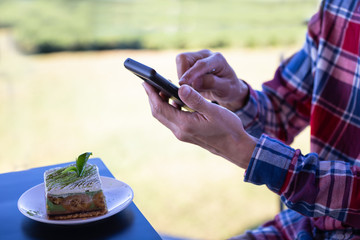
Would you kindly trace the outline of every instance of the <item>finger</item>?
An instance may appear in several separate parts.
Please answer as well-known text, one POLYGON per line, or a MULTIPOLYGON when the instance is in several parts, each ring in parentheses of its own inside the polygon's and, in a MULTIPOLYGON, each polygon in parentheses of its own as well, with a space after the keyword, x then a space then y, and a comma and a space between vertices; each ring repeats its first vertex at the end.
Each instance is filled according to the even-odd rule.
POLYGON ((203 84, 203 77, 207 74, 221 74, 222 71, 227 68, 227 63, 223 56, 219 53, 215 53, 205 58, 200 59, 194 63, 194 65, 185 72, 182 76, 179 82, 182 86, 182 84, 187 84, 192 86, 197 90, 199 90, 203 84))
POLYGON ((144 81, 143 85, 148 96, 151 110, 153 116, 172 131, 176 130, 176 125, 171 121, 175 117, 171 117, 178 114, 175 112, 179 110, 170 105, 159 95, 155 88, 154 88, 149 84, 145 82, 144 81))
POLYGON ((179 90, 179 96, 184 103, 190 108, 199 113, 206 115, 211 107, 208 101, 204 98, 197 92, 191 87, 188 85, 182 85, 179 90))
POLYGON ((196 52, 187 52, 179 54, 176 57, 176 61, 178 78, 180 79, 185 72, 195 64, 198 60, 209 57, 212 53, 210 50, 207 50, 206 49, 196 52))
POLYGON ((160 91, 159 94, 162 99, 167 102, 169 102, 169 96, 163 92, 160 91))

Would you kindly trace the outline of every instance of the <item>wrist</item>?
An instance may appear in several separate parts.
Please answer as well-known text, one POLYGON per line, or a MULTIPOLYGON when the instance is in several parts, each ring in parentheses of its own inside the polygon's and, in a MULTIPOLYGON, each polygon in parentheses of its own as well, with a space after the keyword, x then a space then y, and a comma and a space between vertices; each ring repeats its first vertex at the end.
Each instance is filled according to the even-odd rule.
POLYGON ((245 146, 243 151, 245 152, 242 154, 242 158, 240 160, 242 165, 241 167, 245 169, 247 169, 251 160, 251 158, 256 147, 258 140, 258 139, 253 137, 249 135, 247 135, 248 139, 244 143, 245 146))
POLYGON ((256 147, 258 140, 258 139, 251 136, 247 134, 246 134, 236 140, 236 146, 237 146, 229 157, 229 159, 231 162, 244 169, 248 169, 247 168, 249 164, 253 153, 256 147))

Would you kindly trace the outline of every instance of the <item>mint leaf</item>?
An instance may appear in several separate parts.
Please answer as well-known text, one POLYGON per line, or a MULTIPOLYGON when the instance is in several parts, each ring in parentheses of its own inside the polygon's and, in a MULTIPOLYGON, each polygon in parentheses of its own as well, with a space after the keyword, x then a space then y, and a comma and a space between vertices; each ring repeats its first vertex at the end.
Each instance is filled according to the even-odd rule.
POLYGON ((71 166, 67 168, 63 171, 61 172, 64 173, 68 172, 73 171, 77 173, 77 168, 75 166, 71 166))
POLYGON ((76 165, 78 176, 82 176, 83 174, 83 172, 85 168, 85 166, 89 158, 92 154, 91 152, 87 152, 82 154, 77 158, 76 163, 76 165))
POLYGON ((87 152, 78 156, 78 158, 76 160, 76 166, 70 166, 65 169, 62 173, 65 173, 73 171, 76 172, 79 177, 81 177, 83 174, 85 167, 86 164, 89 158, 92 154, 91 152, 87 152))

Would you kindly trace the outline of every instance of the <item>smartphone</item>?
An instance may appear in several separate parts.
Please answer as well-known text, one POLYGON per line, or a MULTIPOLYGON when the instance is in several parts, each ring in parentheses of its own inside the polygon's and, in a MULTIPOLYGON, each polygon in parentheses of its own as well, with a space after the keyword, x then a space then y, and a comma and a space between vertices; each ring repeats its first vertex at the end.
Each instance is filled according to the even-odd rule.
POLYGON ((179 87, 175 85, 156 72, 155 70, 145 65, 130 58, 127 58, 124 63, 125 68, 129 70, 137 76, 139 77, 154 87, 158 90, 162 92, 179 106, 191 111, 180 99, 178 95, 178 91, 179 87))

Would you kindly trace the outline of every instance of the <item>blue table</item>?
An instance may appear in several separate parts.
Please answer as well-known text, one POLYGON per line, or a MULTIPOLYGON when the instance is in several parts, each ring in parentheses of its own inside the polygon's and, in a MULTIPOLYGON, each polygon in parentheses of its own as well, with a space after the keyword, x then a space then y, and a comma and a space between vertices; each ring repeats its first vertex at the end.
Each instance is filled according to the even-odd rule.
MULTIPOLYGON (((162 239, 142 214, 133 202, 127 208, 111 217, 95 222, 79 225, 54 225, 38 222, 30 219, 21 214, 17 208, 17 202, 22 193, 34 186, 43 182, 43 174, 45 170, 58 166, 65 166, 70 164, 68 163, 51 166, 36 168, 23 171, 0 174, 0 240, 7 240, 36 239, 60 239, 64 240, 73 239, 118 239, 134 240, 151 239, 162 239)), ((95 164, 99 167, 100 175, 110 177, 114 177, 104 164, 100 158, 93 158, 88 161, 95 164)))

